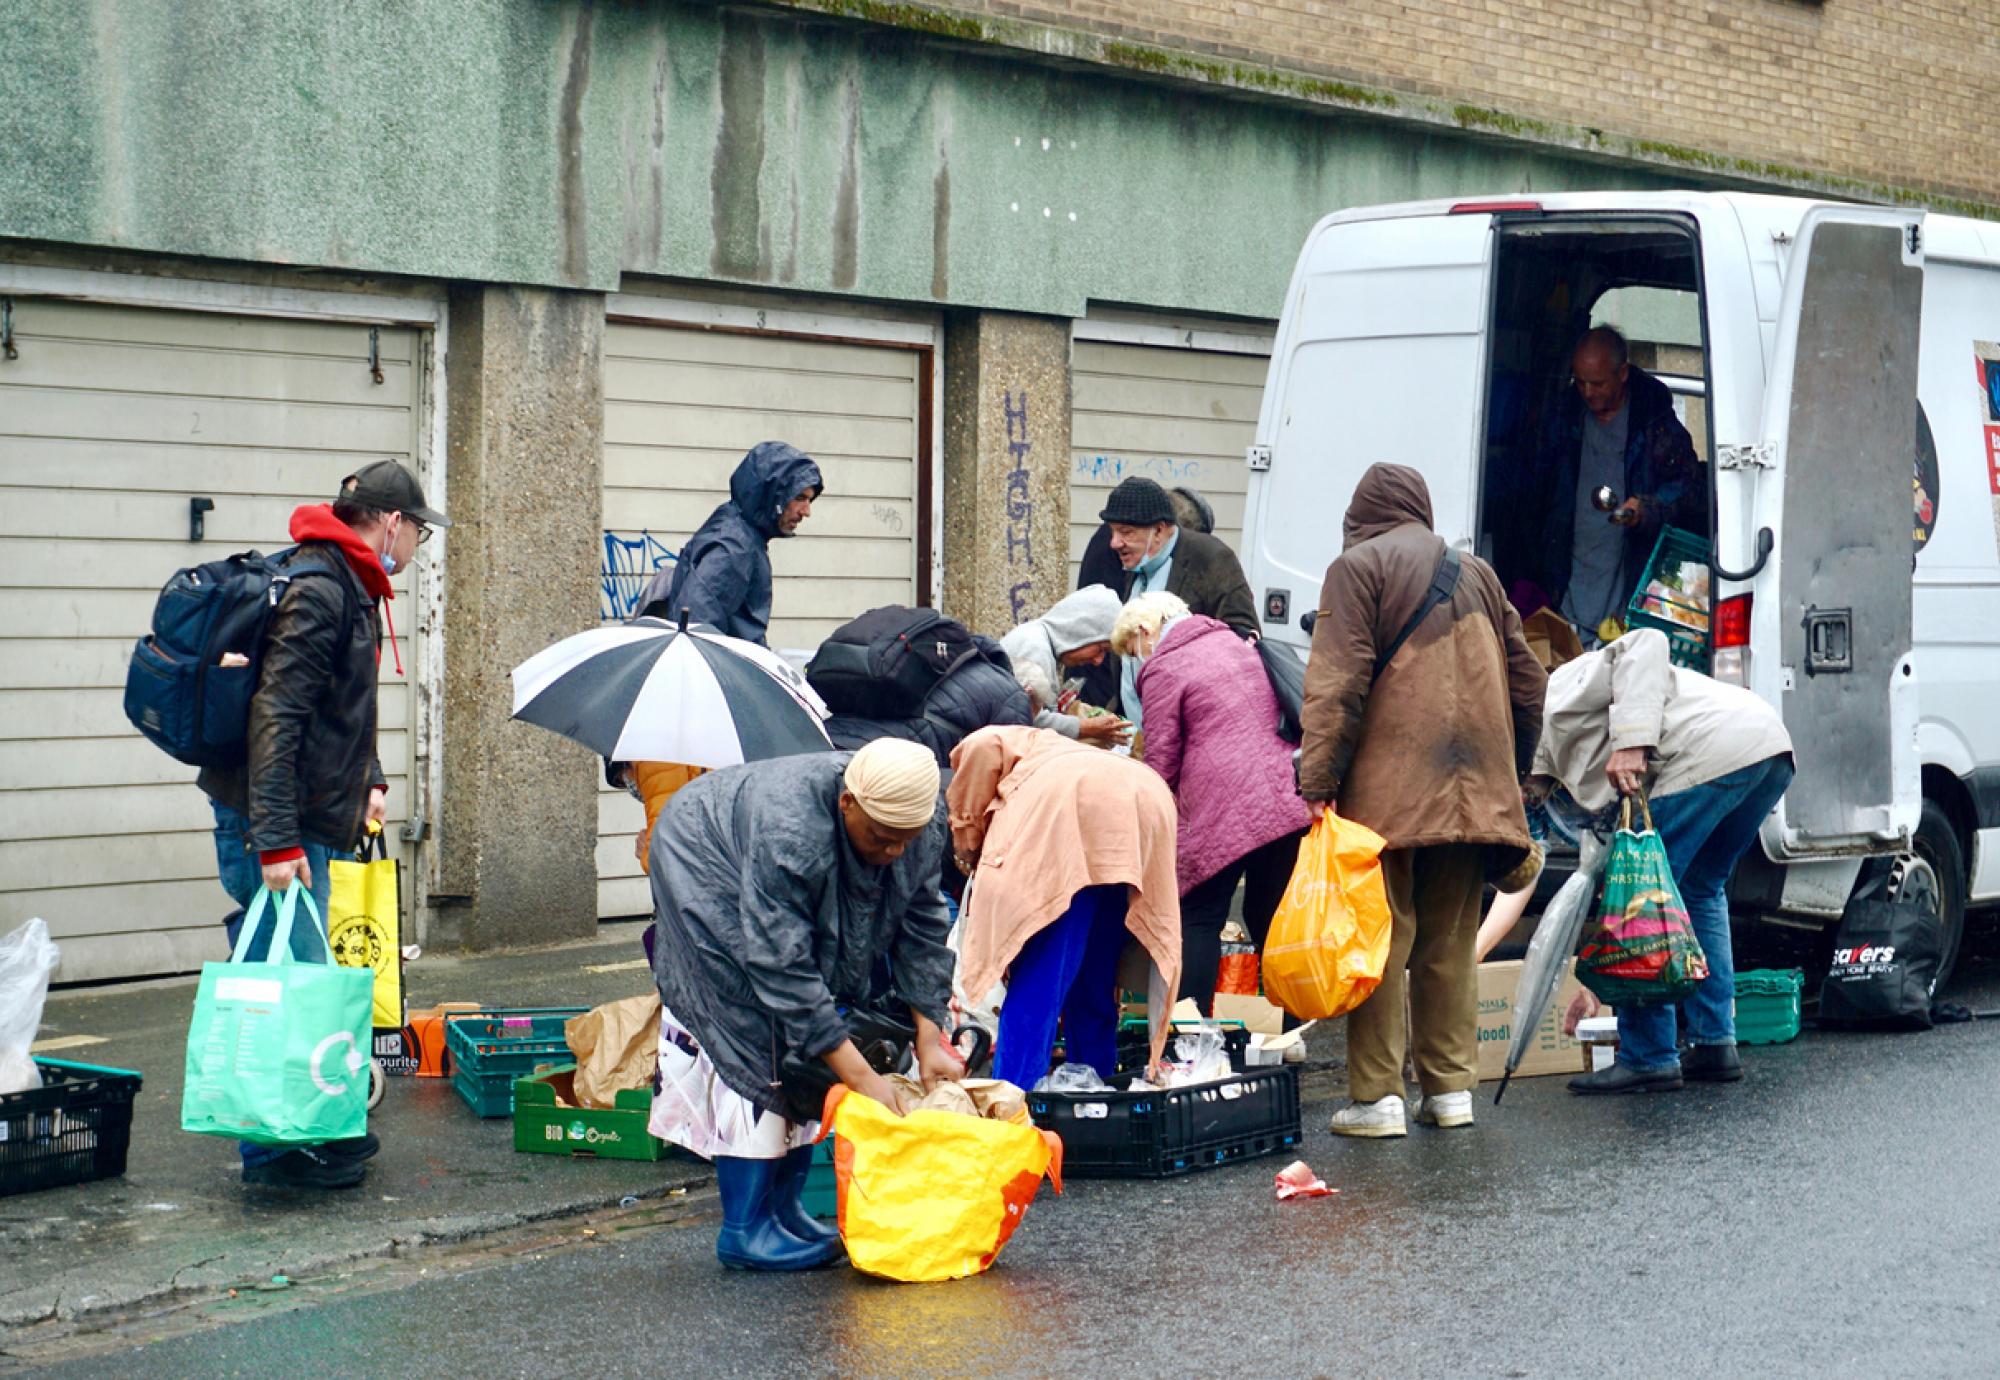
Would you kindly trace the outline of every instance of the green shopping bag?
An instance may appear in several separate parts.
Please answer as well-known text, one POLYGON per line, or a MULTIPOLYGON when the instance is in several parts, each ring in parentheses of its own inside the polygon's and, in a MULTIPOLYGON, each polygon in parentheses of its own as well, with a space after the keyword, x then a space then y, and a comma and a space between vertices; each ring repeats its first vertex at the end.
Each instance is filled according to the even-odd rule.
POLYGON ((365 1132, 374 976, 372 971, 296 960, 291 953, 291 933, 301 897, 315 927, 325 931, 308 888, 295 882, 282 895, 266 962, 246 962, 245 957, 271 898, 268 889, 260 889, 243 921, 231 960, 203 965, 187 1046, 182 1125, 185 1131, 268 1145, 312 1144, 359 1136, 365 1132))
POLYGON ((1607 857, 1597 919, 1587 927, 1575 964, 1578 981, 1601 1000, 1614 1007, 1659 1005, 1683 1000, 1708 976, 1708 965, 1675 882, 1664 846, 1653 825, 1649 806, 1642 795, 1639 799, 1645 831, 1633 831, 1631 797, 1624 801, 1619 829, 1607 857))

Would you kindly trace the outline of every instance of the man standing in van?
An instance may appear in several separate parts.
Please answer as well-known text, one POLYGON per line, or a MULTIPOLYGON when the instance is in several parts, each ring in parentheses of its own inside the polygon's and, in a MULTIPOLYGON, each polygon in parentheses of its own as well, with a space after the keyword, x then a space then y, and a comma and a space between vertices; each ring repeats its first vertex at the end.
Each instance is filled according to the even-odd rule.
POLYGON ((1621 618, 1664 524, 1704 533, 1706 491, 1689 434, 1674 412, 1672 393, 1649 373, 1631 364, 1625 336, 1611 327, 1597 326, 1582 335, 1571 357, 1574 392, 1564 400, 1544 431, 1538 466, 1546 481, 1543 556, 1546 591, 1589 646, 1597 645, 1599 628, 1608 618, 1621 618), (1597 505, 1603 489, 1614 497, 1608 513, 1597 505))

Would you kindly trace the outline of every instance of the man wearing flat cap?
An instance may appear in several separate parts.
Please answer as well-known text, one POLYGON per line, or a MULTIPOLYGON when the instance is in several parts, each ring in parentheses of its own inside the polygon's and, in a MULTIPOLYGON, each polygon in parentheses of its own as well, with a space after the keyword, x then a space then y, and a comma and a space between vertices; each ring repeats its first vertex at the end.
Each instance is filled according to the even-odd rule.
MULTIPOLYGON (((275 558, 286 578, 266 627, 257 684, 250 701, 245 762, 202 770, 197 783, 212 800, 220 881, 239 909, 229 918, 230 938, 262 885, 276 895, 300 885, 310 893, 323 921, 331 889, 327 861, 357 849, 367 821, 386 818, 387 781, 375 750, 382 605, 393 597, 389 577, 410 564, 433 530, 451 526, 443 514, 429 507, 418 481, 398 462, 384 458, 345 476, 332 502, 300 506, 290 520, 294 549, 275 558)), ((244 1181, 291 1188, 345 1188, 359 1184, 377 1139, 368 1133, 351 1140, 295 1147, 242 1146, 244 1181)), ((329 962, 320 929, 301 922, 292 931, 292 951, 301 961, 329 962)), ((245 956, 253 962, 266 958, 275 906, 266 906, 245 956)), ((255 647, 223 654, 222 669, 249 667, 255 647)))
MULTIPOLYGON (((1224 542, 1207 533, 1178 525, 1174 502, 1166 490, 1152 479, 1132 475, 1114 489, 1099 517, 1110 530, 1110 546, 1125 573, 1121 596, 1128 601, 1139 594, 1162 590, 1182 598, 1191 612, 1218 619, 1247 639, 1258 634, 1257 606, 1238 558, 1224 542)), ((1137 659, 1121 659, 1120 701, 1128 710, 1136 701, 1137 659)))
POLYGON ((945 943, 949 924, 938 886, 949 834, 935 755, 920 744, 884 737, 855 752, 801 755, 718 770, 694 780, 674 795, 651 839, 648 871, 655 904, 651 967, 664 1005, 651 1131, 713 1162, 725 1212, 717 1256, 733 1268, 789 1270, 824 1264, 839 1254, 838 1236, 806 1214, 800 1201, 819 1125, 799 1112, 800 1087, 809 1095, 835 1081, 894 1108, 887 1084, 857 1050, 849 1015, 860 1007, 908 1020, 915 1028, 918 1071, 927 1087, 964 1072, 943 1041, 953 964, 945 943))

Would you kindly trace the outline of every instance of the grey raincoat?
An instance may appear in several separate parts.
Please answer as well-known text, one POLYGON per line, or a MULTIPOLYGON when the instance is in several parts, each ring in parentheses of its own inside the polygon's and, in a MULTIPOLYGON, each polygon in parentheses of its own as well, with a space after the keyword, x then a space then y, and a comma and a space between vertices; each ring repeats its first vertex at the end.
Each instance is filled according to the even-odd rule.
POLYGON ((639 600, 640 614, 675 620, 685 607, 692 622, 707 624, 724 633, 766 646, 772 601, 772 570, 766 546, 779 535, 779 519, 785 506, 809 488, 817 496, 825 487, 816 462, 791 445, 767 440, 750 450, 731 475, 731 499, 717 508, 684 547, 673 565, 658 572, 639 600))
POLYGON ((897 1015, 912 1007, 946 1030, 953 960, 946 946, 949 918, 937 888, 949 832, 942 797, 931 826, 887 869, 864 864, 853 850, 837 809, 848 752, 788 757, 710 772, 675 793, 652 837, 649 871, 655 906, 652 968, 662 999, 677 1021, 694 1036, 726 1085, 764 1109, 784 1115, 773 1083, 781 1050, 815 1058, 837 1048, 849 1033, 838 1006, 872 1001, 897 1015))

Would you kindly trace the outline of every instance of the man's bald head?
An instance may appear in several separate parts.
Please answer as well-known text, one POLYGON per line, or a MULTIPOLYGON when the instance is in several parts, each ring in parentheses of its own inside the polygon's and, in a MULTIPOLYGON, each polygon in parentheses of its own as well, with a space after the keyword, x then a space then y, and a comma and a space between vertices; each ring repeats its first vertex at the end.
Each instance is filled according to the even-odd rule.
POLYGON ((1586 408, 1601 421, 1608 423, 1626 403, 1629 375, 1629 349, 1623 334, 1608 326, 1597 326, 1586 332, 1579 340, 1572 357, 1572 375, 1586 408))

